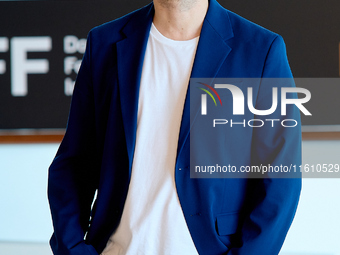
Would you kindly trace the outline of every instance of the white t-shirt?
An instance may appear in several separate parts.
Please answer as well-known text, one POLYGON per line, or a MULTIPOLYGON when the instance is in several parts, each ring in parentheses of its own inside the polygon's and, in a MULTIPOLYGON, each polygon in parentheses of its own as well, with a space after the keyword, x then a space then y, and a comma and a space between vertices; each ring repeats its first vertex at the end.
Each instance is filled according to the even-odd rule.
POLYGON ((139 96, 136 143, 132 169, 132 175, 127 197, 119 226, 110 238, 102 254, 107 255, 195 255, 198 254, 185 221, 176 190, 174 174, 179 133, 184 103, 198 41, 198 37, 187 41, 177 41, 164 37, 152 23, 144 59, 139 96))

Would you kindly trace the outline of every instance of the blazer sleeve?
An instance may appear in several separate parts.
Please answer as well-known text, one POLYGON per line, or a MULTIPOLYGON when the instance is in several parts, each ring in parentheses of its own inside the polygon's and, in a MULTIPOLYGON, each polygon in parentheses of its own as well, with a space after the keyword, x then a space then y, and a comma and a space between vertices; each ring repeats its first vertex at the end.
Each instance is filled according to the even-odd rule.
POLYGON ((48 182, 48 195, 54 230, 54 232, 50 240, 50 244, 54 254, 61 255, 98 255, 94 247, 85 243, 84 238, 89 225, 91 206, 97 186, 98 172, 98 164, 96 159, 95 144, 95 111, 91 72, 91 31, 88 36, 86 50, 76 81, 71 103, 70 112, 65 135, 56 155, 49 169, 48 182))
MULTIPOLYGON (((252 193, 252 209, 246 216, 241 235, 243 246, 236 248, 231 248, 227 254, 230 255, 274 255, 279 253, 295 214, 297 208, 301 187, 301 173, 278 176, 275 172, 274 174, 268 174, 265 178, 253 179, 254 189, 252 193)), ((252 156, 251 163, 256 166, 265 165, 294 167, 301 165, 301 136, 300 115, 298 107, 287 107, 287 116, 281 116, 281 111, 277 111, 269 118, 272 119, 279 119, 274 128, 269 125, 265 125, 260 128, 254 128, 252 142, 252 156), (299 124, 295 127, 281 127, 280 122, 284 119, 295 119, 299 124)), ((289 78, 287 79, 274 79, 274 85, 294 86, 294 83, 286 55, 286 50, 284 42, 281 36, 277 36, 273 41, 267 55, 263 71, 263 78, 289 78)), ((263 82, 267 79, 262 79, 256 102, 256 109, 269 109, 271 105, 272 88, 270 87, 272 82, 263 82)), ((255 116, 254 119, 269 119, 267 116, 255 116)))

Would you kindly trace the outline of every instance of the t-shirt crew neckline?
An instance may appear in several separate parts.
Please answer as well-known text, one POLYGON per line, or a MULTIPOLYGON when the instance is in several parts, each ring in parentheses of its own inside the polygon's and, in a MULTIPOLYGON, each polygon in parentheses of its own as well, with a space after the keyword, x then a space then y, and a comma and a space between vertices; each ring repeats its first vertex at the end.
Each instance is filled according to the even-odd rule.
POLYGON ((197 43, 199 36, 189 40, 174 40, 164 36, 161 32, 160 33, 154 24, 153 22, 151 28, 150 33, 154 38, 162 43, 170 45, 183 46, 191 45, 197 43))

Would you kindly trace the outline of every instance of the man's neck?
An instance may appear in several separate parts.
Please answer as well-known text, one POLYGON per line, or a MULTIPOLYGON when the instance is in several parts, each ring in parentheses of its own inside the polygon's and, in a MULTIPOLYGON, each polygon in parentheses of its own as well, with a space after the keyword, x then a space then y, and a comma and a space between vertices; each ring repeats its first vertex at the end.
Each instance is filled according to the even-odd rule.
POLYGON ((204 18, 206 14, 208 7, 208 0, 154 0, 155 13, 154 17, 153 22, 157 29, 166 37, 175 40, 189 40, 194 38, 200 35, 201 30, 204 18))

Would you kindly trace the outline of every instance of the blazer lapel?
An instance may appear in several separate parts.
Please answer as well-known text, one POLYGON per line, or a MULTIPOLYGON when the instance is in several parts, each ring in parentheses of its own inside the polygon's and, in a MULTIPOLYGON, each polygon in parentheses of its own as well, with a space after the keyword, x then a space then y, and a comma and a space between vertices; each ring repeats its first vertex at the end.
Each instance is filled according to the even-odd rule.
POLYGON ((124 28, 123 33, 127 37, 117 43, 118 78, 121 104, 124 128, 128 153, 130 166, 129 169, 130 175, 135 145, 137 123, 138 103, 140 82, 144 57, 154 12, 153 4, 149 4, 149 6, 145 8, 145 12, 140 12, 140 14, 137 18, 130 20, 124 28))
MULTIPOLYGON (((228 14, 225 9, 214 0, 210 0, 208 9, 202 28, 198 45, 191 75, 191 78, 215 78, 221 66, 226 59, 231 49, 226 42, 230 38, 234 36, 228 14)), ((190 116, 190 85, 189 85, 186 96, 183 113, 179 137, 177 153, 177 158, 180 153, 189 133, 193 119, 190 122, 190 118, 195 116, 190 116)), ((197 104, 199 104, 199 99, 197 99, 197 104)))

